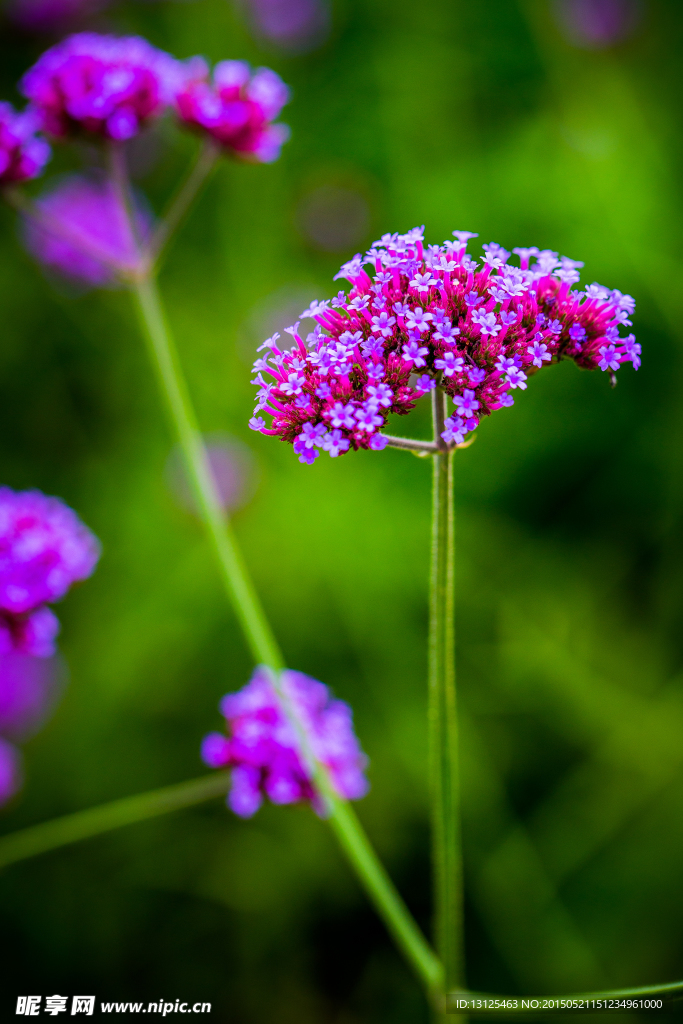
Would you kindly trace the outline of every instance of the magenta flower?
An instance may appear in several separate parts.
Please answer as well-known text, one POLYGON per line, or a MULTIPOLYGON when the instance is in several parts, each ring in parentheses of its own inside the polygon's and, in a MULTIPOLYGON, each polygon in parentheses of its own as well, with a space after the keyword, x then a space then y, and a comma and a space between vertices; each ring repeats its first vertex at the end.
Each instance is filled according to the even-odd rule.
POLYGON ((225 149, 240 157, 267 163, 277 159, 282 145, 290 135, 287 125, 272 123, 288 100, 289 90, 276 73, 266 68, 259 68, 253 74, 248 64, 240 61, 222 61, 214 67, 213 81, 209 81, 209 70, 205 63, 197 60, 195 64, 196 73, 188 74, 184 84, 177 93, 175 102, 179 117, 186 124, 206 133, 225 149))
POLYGON ((16 650, 40 657, 47 657, 55 652, 54 641, 59 628, 58 621, 46 604, 61 599, 73 583, 86 578, 92 573, 99 557, 99 542, 71 509, 58 499, 48 497, 37 491, 15 492, 5 487, 0 489, 0 655, 16 650))
POLYGON ((17 113, 9 103, 0 102, 0 185, 21 182, 37 177, 41 173, 51 154, 50 148, 46 141, 35 136, 40 124, 36 112, 30 109, 22 113, 17 113))
POLYGON ((403 235, 385 235, 369 252, 346 263, 337 276, 348 279, 352 288, 328 302, 315 303, 301 316, 312 316, 318 325, 304 344, 297 325, 288 329, 295 343, 290 350, 278 347, 279 333, 266 341, 259 351, 269 350, 256 364, 257 405, 250 427, 292 444, 301 462, 311 464, 324 449, 333 457, 352 449, 381 450, 387 443, 381 434, 390 413, 405 414, 438 382, 455 405, 454 415, 448 418, 442 436, 448 444, 461 444, 483 417, 514 403, 511 391, 527 389, 527 379, 545 366, 569 357, 581 368, 614 372, 626 361, 639 368, 641 349, 632 333, 622 338, 619 328, 630 326, 635 303, 631 297, 593 283, 583 291, 574 291, 582 264, 547 250, 515 249, 521 266, 509 266, 510 253, 495 243, 484 246, 484 264, 477 263, 465 250, 473 233, 454 231, 455 240, 424 248, 422 228, 403 235), (272 415, 270 427, 259 413, 272 415))
MULTIPOLYGON (((132 274, 139 265, 140 255, 127 217, 110 180, 73 174, 37 199, 36 206, 45 217, 44 221, 33 218, 24 221, 24 240, 29 251, 43 265, 73 280, 90 286, 101 287, 115 284, 117 274, 132 274)), ((144 241, 150 236, 151 219, 138 205, 136 212, 138 237, 144 241)))
MULTIPOLYGON (((322 808, 313 787, 310 773, 300 752, 295 730, 286 717, 267 670, 258 667, 248 684, 241 690, 222 699, 220 709, 226 720, 228 736, 212 732, 202 743, 202 758, 211 768, 232 768, 232 782, 228 803, 234 813, 249 818, 258 810, 265 794, 275 805, 309 801, 320 814, 322 808)), ((283 689, 305 731, 314 756, 328 768, 333 786, 340 796, 350 799, 359 799, 367 793, 368 784, 363 773, 368 762, 353 732, 351 709, 345 702, 332 699, 325 685, 301 673, 287 670, 282 675, 283 689)))
POLYGON ((183 74, 182 65, 169 55, 152 47, 146 40, 138 37, 117 37, 92 33, 80 33, 71 36, 45 52, 25 74, 20 84, 22 92, 38 110, 44 130, 58 139, 85 132, 118 142, 134 137, 143 126, 170 106, 183 74))

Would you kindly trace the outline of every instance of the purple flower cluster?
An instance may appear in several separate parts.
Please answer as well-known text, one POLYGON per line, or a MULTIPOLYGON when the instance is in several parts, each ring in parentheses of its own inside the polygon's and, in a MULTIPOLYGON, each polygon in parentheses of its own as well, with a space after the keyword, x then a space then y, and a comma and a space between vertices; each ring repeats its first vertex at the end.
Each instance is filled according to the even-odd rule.
POLYGON ((36 137, 36 132, 40 126, 35 112, 30 109, 21 113, 16 112, 9 103, 0 102, 0 185, 16 183, 31 179, 39 175, 50 157, 50 147, 44 140, 36 137))
POLYGON ((322 450, 335 457, 352 449, 383 449, 388 441, 380 432, 391 413, 408 414, 419 398, 439 385, 453 401, 453 412, 446 421, 442 438, 450 445, 460 445, 485 415, 514 403, 513 390, 526 390, 528 378, 546 365, 570 357, 582 368, 616 372, 624 361, 639 367, 641 349, 633 334, 621 337, 619 328, 630 326, 635 303, 631 297, 594 283, 581 292, 573 290, 581 263, 535 247, 514 249, 520 267, 508 263, 511 254, 496 243, 485 245, 481 264, 466 252, 471 232, 457 231, 441 246, 423 246, 423 228, 382 237, 364 257, 357 255, 335 276, 351 283, 350 293, 340 292, 332 301, 314 302, 301 316, 315 319, 317 326, 304 342, 298 333, 299 323, 287 329, 294 343, 289 350, 278 347, 279 333, 266 341, 258 351, 268 351, 254 363, 257 404, 250 425, 253 429, 291 443, 301 462, 311 464, 322 450), (273 416, 269 427, 261 413, 273 416))
POLYGON ((0 804, 10 798, 21 785, 21 754, 10 741, 23 740, 39 728, 54 704, 59 686, 59 670, 54 655, 59 622, 47 604, 63 597, 72 584, 90 576, 99 558, 99 542, 67 505, 38 491, 17 492, 3 486, 0 490, 0 804))
POLYGON ((40 113, 43 130, 60 139, 82 131, 119 141, 131 138, 147 123, 172 103, 175 89, 181 80, 181 64, 140 37, 118 37, 79 32, 46 51, 24 76, 20 86, 24 94, 40 113))
MULTIPOLYGON (((211 768, 232 768, 232 780, 228 803, 234 813, 248 818, 258 810, 265 794, 275 805, 309 801, 320 814, 322 809, 300 750, 295 731, 285 715, 267 669, 258 668, 247 685, 240 691, 222 698, 220 709, 226 720, 228 736, 212 732, 202 743, 202 758, 211 768)), ((363 772, 368 762, 353 732, 351 708, 342 701, 332 700, 325 685, 301 673, 287 670, 282 673, 282 687, 307 737, 314 755, 329 771, 332 783, 339 796, 357 800, 366 794, 368 785, 363 772)))
POLYGON ((285 125, 272 123, 288 100, 289 90, 275 72, 263 67, 252 73, 249 65, 241 61, 226 61, 219 62, 214 68, 213 81, 209 81, 209 70, 204 62, 197 61, 197 76, 189 76, 176 96, 176 108, 182 121, 207 133, 219 144, 237 154, 261 162, 273 162, 279 155, 281 147, 288 137, 290 131, 285 125))
MULTIPOLYGON (((27 248, 43 265, 73 281, 89 286, 106 287, 116 283, 118 273, 132 273, 140 263, 138 243, 133 235, 127 214, 112 183, 96 176, 72 175, 60 180, 55 187, 45 191, 35 203, 44 220, 25 218, 24 237, 27 248)), ((134 211, 138 239, 147 240, 150 233, 151 219, 137 202, 134 211)))
POLYGON ((133 138, 145 125, 169 109, 175 110, 182 124, 198 129, 219 143, 223 150, 264 163, 276 159, 289 131, 285 125, 271 123, 288 99, 288 89, 274 72, 263 67, 252 74, 248 65, 239 61, 223 61, 216 66, 211 84, 206 61, 197 57, 183 63, 138 37, 118 37, 87 32, 74 34, 45 52, 23 77, 20 87, 34 108, 44 131, 59 139, 85 134, 120 142, 133 138))
POLYGON ((39 657, 48 657, 55 652, 55 639, 59 629, 58 619, 46 604, 61 599, 73 583, 86 578, 92 573, 99 557, 99 543, 70 508, 57 499, 48 497, 37 491, 15 492, 5 487, 0 489, 0 655, 15 651, 39 657))

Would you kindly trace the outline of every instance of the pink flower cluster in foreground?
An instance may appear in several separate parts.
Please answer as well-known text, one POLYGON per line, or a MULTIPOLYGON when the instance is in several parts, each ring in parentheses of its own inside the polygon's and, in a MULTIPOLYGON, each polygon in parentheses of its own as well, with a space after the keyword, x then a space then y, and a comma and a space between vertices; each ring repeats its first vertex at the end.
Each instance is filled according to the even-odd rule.
POLYGON ((70 508, 57 499, 48 497, 37 491, 19 492, 3 487, 0 491, 0 655, 16 650, 36 657, 48 657, 55 652, 55 639, 59 629, 58 619, 46 604, 62 599, 73 583, 88 577, 94 569, 99 557, 99 542, 70 508))
POLYGON ((258 351, 268 350, 254 365, 257 405, 249 426, 292 444, 301 462, 311 464, 322 450, 335 457, 355 448, 381 450, 388 442, 381 432, 391 413, 407 414, 419 398, 439 385, 454 402, 441 437, 450 445, 460 445, 485 415, 514 403, 513 390, 526 390, 528 378, 546 365, 570 357, 582 368, 616 372, 624 361, 639 367, 641 348, 632 333, 622 337, 619 329, 630 326, 635 303, 631 297, 594 283, 578 292, 581 263, 535 247, 513 249, 521 265, 509 264, 511 254, 495 242, 484 246, 484 258, 479 263, 466 251, 471 232, 457 231, 441 246, 423 244, 423 229, 383 236, 364 257, 357 255, 335 277, 349 280, 351 292, 340 291, 331 301, 315 302, 302 315, 318 322, 305 343, 298 333, 299 323, 287 329, 294 342, 290 350, 278 347, 279 333, 266 341, 258 351), (263 411, 273 417, 269 426, 263 418, 263 411))
MULTIPOLYGON (((310 774, 301 755, 295 730, 286 717, 268 671, 259 667, 243 690, 223 698, 220 709, 226 720, 228 736, 214 732, 203 739, 202 758, 211 768, 232 768, 232 780, 228 803, 234 813, 248 818, 257 811, 265 794, 275 805, 310 801, 319 813, 322 809, 314 791, 310 774)), ((281 676, 283 690, 306 735, 314 756, 328 768, 333 786, 338 794, 349 799, 358 799, 365 795, 368 785, 363 772, 368 762, 353 731, 351 710, 345 702, 332 699, 325 685, 301 673, 287 670, 281 676)))
POLYGON ((46 141, 35 135, 40 126, 39 120, 35 112, 30 109, 18 114, 9 103, 0 102, 0 185, 16 183, 31 179, 39 175, 50 157, 50 148, 46 141))
POLYGON ((59 140, 84 133, 119 142, 132 138, 147 124, 168 109, 176 110, 181 122, 207 134, 226 151, 262 162, 275 160, 289 132, 286 126, 271 124, 289 98, 287 88, 274 72, 261 67, 253 75, 247 63, 226 60, 215 67, 213 85, 209 83, 209 68, 200 57, 181 62, 138 37, 118 37, 88 32, 75 34, 47 50, 22 78, 21 89, 39 116, 42 129, 59 140))

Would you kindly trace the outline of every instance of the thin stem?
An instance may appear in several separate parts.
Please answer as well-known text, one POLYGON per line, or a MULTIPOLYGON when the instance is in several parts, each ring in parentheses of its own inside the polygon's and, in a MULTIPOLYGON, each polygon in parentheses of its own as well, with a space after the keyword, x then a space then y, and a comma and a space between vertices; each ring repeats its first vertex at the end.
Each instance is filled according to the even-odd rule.
MULTIPOLYGON (((476 435, 459 444, 447 444, 442 438, 439 446, 434 442, 428 442, 382 434, 381 436, 387 439, 387 446, 399 449, 412 451, 420 456, 430 455, 440 451, 450 451, 464 449, 470 447, 474 442, 476 435)), ((443 420, 440 425, 443 426, 443 420)))
POLYGON ((414 451, 419 454, 431 454, 437 451, 438 449, 435 443, 403 438, 384 434, 382 436, 386 438, 388 443, 388 447, 414 451))
POLYGON ((449 447, 441 436, 444 430, 447 409, 446 404, 447 400, 445 392, 438 385, 432 392, 432 418, 434 437, 433 443, 436 450, 443 451, 447 451, 449 447))
POLYGON ((386 874, 351 808, 334 793, 327 770, 313 757, 307 737, 283 689, 280 676, 283 665, 282 657, 252 584, 230 528, 222 513, 215 485, 176 354, 163 313, 155 280, 150 276, 132 285, 142 326, 170 413, 182 447, 193 488, 231 599, 256 660, 271 668, 273 681, 285 711, 297 732, 303 755, 309 763, 315 785, 323 800, 330 817, 330 824, 365 889, 409 962, 431 995, 441 980, 440 965, 386 874))
POLYGON ((230 773, 220 772, 191 781, 126 798, 39 824, 10 834, 0 838, 0 868, 30 857, 137 822, 206 801, 225 794, 230 786, 230 773))
POLYGON ((156 264, 163 250, 179 226, 216 164, 220 153, 219 147, 210 139, 206 139, 203 143, 196 160, 188 175, 171 201, 164 216, 153 233, 148 249, 149 258, 152 264, 156 264))
POLYGON ((440 962, 428 944, 371 846, 350 804, 334 796, 328 796, 328 805, 331 804, 330 825, 377 911, 384 921, 395 942, 424 984, 433 1001, 437 1002, 442 999, 443 983, 443 970, 440 962))
POLYGON ((138 260, 142 254, 143 247, 138 228, 138 220, 136 216, 127 167, 125 149, 123 143, 111 141, 107 145, 106 152, 111 182, 115 192, 117 201, 117 208, 121 213, 130 232, 138 260))
POLYGON ((419 978, 424 984, 433 1003, 443 1003, 443 970, 439 961, 425 939, 374 851, 350 803, 337 795, 325 766, 316 759, 308 734, 301 724, 279 674, 272 674, 272 681, 278 693, 284 711, 296 731, 299 749, 311 775, 331 827, 371 901, 384 921, 390 933, 419 978))
MULTIPOLYGON (((429 714, 430 768, 433 808, 433 843, 436 945, 444 970, 447 990, 462 986, 464 979, 462 868, 460 829, 458 735, 454 658, 454 526, 453 503, 453 451, 439 451, 433 458, 433 493, 429 652, 429 714)), ((433 393, 433 415, 436 440, 445 417, 445 395, 438 387, 433 393)))
POLYGON ((224 516, 205 447, 202 440, 162 307, 155 279, 151 275, 131 285, 141 325, 171 418, 180 442, 191 484, 230 598, 255 660, 279 672, 284 666, 284 661, 236 543, 231 526, 224 516))
MULTIPOLYGON (((664 1004, 683 999, 683 981, 656 985, 585 993, 533 996, 506 995, 472 992, 464 989, 448 992, 446 999, 447 1012, 452 1013, 473 1015, 492 1016, 492 1003, 497 1015, 534 1012, 546 1015, 550 1012, 588 1012, 592 1009, 609 1009, 590 1005, 599 1002, 614 1002, 624 1000, 645 1000, 660 997, 664 1004), (577 1003, 589 1004, 581 1007, 577 1003)), ((637 1004, 631 1009, 641 1009, 637 1004)), ((628 1007, 612 1007, 618 1009, 628 1007)))

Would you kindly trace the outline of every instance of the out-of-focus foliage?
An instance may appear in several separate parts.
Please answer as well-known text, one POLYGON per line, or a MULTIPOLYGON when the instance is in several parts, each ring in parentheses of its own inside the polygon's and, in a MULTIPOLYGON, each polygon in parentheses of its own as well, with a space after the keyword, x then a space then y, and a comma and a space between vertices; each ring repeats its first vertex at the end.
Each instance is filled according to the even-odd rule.
MULTIPOLYGON (((293 87, 291 141, 273 167, 222 165, 170 253, 161 279, 204 430, 226 432, 252 447, 261 474, 257 494, 235 517, 236 529, 291 666, 321 679, 354 706, 359 735, 371 758, 372 790, 358 812, 421 923, 429 927, 428 814, 425 763, 426 596, 429 522, 429 466, 405 452, 362 453, 303 467, 286 446, 249 432, 249 364, 259 327, 293 296, 330 297, 337 264, 382 232, 425 223, 429 241, 466 227, 507 246, 537 244, 587 262, 582 276, 634 294, 644 362, 638 375, 626 367, 614 392, 605 377, 564 365, 536 377, 514 406, 481 425, 475 446, 457 456, 458 670, 461 697, 469 984, 480 989, 527 992, 652 983, 678 977, 683 946, 683 696, 681 611, 683 472, 681 233, 681 5, 670 0, 650 0, 630 37, 612 48, 579 49, 566 39, 546 2, 337 0, 327 41, 306 54, 285 56, 252 39, 242 11, 221 0, 112 6, 92 25, 139 32, 183 58, 196 52, 272 64, 293 87), (327 213, 320 231, 309 226, 326 195, 337 196, 327 213), (350 195, 358 237, 348 233, 350 195)), ((15 488, 38 487, 69 502, 104 542, 98 574, 60 609, 71 686, 51 724, 28 744, 26 791, 3 813, 5 831, 80 807, 201 774, 199 738, 218 725, 217 699, 248 680, 250 661, 198 525, 169 490, 165 468, 173 444, 125 293, 74 294, 46 280, 19 247, 12 213, 0 210, 0 481, 15 488)), ((217 1020, 251 1023, 426 1021, 423 998, 322 825, 306 808, 264 809, 247 825, 216 804, 135 827, 16 866, 1 877, 3 964, 16 992, 96 992, 101 999, 211 999, 217 1020)), ((136 149, 142 184, 158 209, 194 150, 195 141, 164 130, 136 149)), ((5 23, 0 53, 3 97, 46 42, 5 23)), ((400 425, 425 437, 429 421, 424 408, 400 425)), ((64 172, 80 158, 58 152, 55 168, 64 172)))

